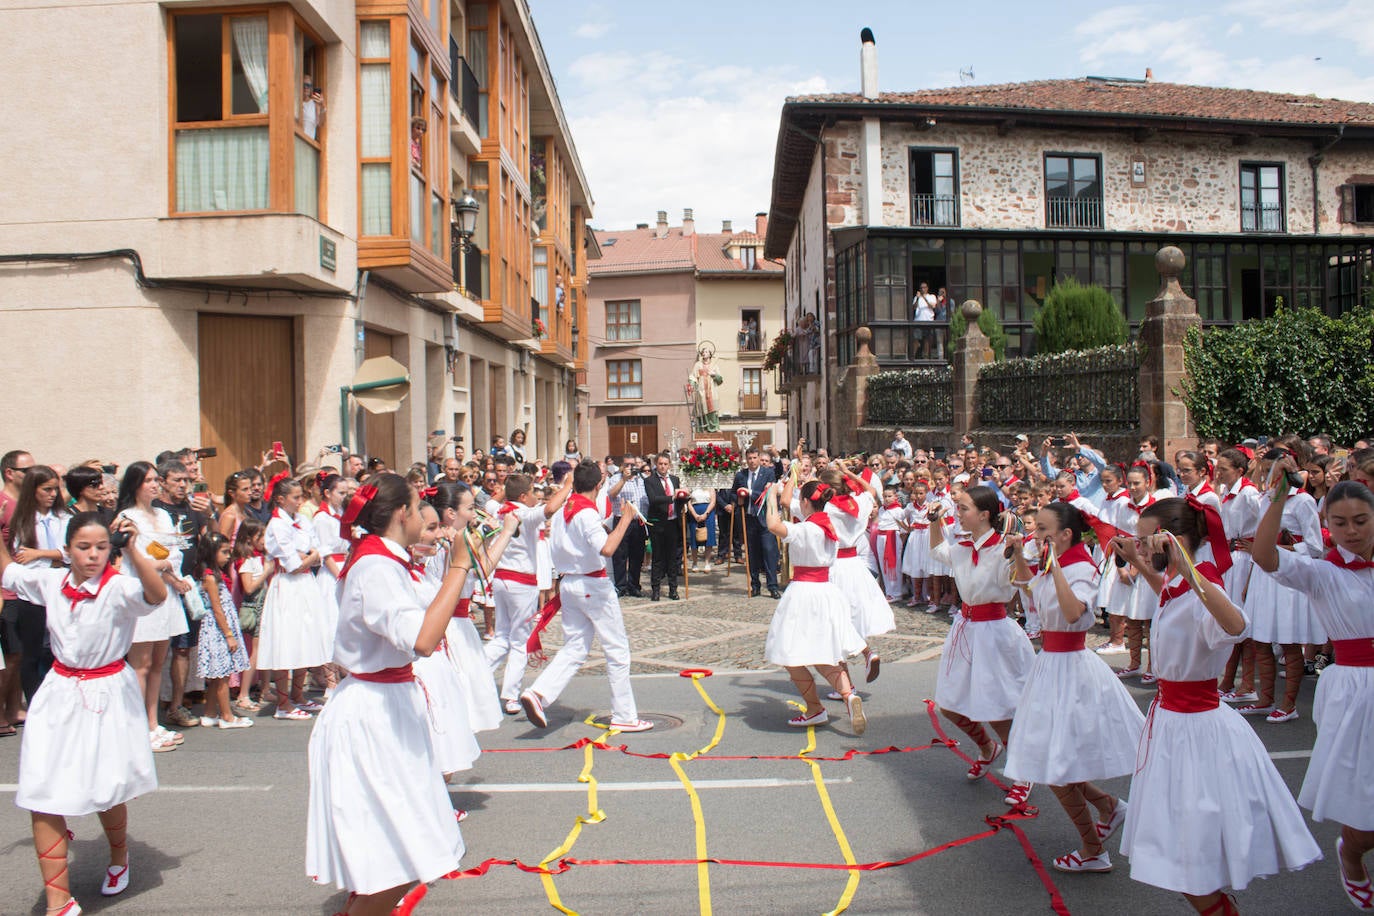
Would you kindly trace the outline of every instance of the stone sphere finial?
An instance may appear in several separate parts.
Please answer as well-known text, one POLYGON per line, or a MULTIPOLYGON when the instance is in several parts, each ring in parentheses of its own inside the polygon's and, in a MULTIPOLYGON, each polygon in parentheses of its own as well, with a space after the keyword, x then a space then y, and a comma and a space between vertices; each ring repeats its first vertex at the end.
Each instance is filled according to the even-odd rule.
POLYGON ((855 330, 856 343, 865 346, 870 345, 872 340, 872 332, 867 326, 861 326, 855 330))
POLYGON ((1157 272, 1164 278, 1177 278, 1184 269, 1186 261, 1185 254, 1176 246, 1167 246, 1160 249, 1155 256, 1155 260, 1157 272))
POLYGON ((965 301, 961 307, 961 313, 969 325, 976 325, 983 311, 981 304, 975 300, 970 299, 965 301))

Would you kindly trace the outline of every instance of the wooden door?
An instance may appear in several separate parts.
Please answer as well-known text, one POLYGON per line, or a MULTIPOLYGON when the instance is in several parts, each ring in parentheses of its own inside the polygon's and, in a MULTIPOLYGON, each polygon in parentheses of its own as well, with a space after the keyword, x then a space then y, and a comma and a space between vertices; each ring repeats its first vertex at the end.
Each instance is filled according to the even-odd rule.
POLYGON ((608 442, 609 454, 616 457, 622 457, 627 453, 637 455, 652 455, 660 450, 658 443, 658 429, 656 420, 645 417, 622 418, 627 422, 613 422, 608 425, 608 442))
MULTIPOLYGON (((376 414, 364 411, 364 451, 368 458, 378 457, 385 461, 389 469, 396 469, 396 429, 394 413, 376 414)), ((365 328, 364 346, 365 358, 384 356, 395 357, 394 348, 394 339, 391 335, 365 328)))
POLYGON ((297 446, 294 323, 291 318, 200 313, 198 323, 198 350, 201 426, 201 446, 217 448, 218 456, 202 460, 203 476, 216 493, 227 476, 237 470, 257 466, 274 441, 280 440, 294 463, 304 460, 297 446))

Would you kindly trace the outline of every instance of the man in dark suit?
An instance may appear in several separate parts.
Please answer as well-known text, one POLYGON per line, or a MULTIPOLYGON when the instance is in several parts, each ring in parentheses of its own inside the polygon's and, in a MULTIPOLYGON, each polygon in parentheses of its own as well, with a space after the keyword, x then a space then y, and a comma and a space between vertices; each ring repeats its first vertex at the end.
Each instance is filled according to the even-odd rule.
POLYGON ((671 473, 671 458, 669 452, 663 451, 655 459, 655 473, 645 481, 644 488, 647 505, 646 519, 649 525, 649 539, 652 556, 651 587, 651 601, 660 601, 660 588, 664 577, 668 582, 668 596, 670 600, 681 600, 677 590, 677 580, 683 531, 683 508, 686 498, 677 496, 681 489, 679 478, 671 473))
POLYGON ((776 537, 767 530, 764 509, 763 493, 776 479, 772 467, 762 464, 758 448, 750 447, 745 453, 746 467, 737 473, 734 480, 734 489, 739 500, 737 510, 745 513, 745 531, 747 540, 751 598, 760 594, 760 571, 764 574, 769 596, 775 599, 780 598, 777 575, 779 549, 776 537))

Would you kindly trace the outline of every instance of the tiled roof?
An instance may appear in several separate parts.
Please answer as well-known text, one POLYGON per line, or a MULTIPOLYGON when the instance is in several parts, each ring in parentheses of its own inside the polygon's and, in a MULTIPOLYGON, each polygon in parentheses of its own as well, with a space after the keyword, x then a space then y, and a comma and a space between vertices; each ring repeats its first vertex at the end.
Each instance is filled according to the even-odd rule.
POLYGON ((624 230, 595 230, 594 234, 602 252, 600 260, 588 262, 588 273, 594 277, 628 273, 705 271, 710 272, 769 273, 783 271, 782 265, 759 258, 757 268, 748 269, 739 261, 728 257, 725 249, 731 240, 751 245, 761 245, 763 240, 751 231, 731 234, 696 233, 684 236, 681 227, 668 228, 665 238, 657 238, 655 228, 624 230))
POLYGON ((876 100, 865 100, 861 95, 848 93, 794 97, 789 102, 881 105, 949 106, 1032 111, 1223 120, 1234 122, 1262 122, 1295 125, 1332 125, 1345 124, 1374 126, 1374 104, 1303 95, 1159 82, 1089 77, 1076 79, 1050 80, 883 93, 876 100))

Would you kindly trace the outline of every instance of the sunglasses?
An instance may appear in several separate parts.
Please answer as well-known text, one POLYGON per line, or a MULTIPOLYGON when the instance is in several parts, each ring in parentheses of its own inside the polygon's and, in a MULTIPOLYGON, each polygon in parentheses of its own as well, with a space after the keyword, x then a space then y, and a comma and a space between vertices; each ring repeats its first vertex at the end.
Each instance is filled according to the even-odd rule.
POLYGON ((1000 463, 995 466, 1000 469, 1009 469, 1013 466, 1008 463, 1000 463))

